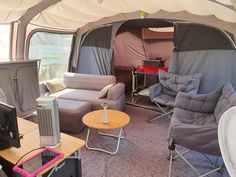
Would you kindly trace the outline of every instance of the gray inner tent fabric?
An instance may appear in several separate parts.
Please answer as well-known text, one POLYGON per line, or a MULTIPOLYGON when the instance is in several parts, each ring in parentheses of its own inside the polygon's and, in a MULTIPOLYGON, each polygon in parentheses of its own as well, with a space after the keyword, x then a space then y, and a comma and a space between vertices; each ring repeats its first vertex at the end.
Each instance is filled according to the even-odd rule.
POLYGON ((215 28, 202 25, 198 24, 186 23, 176 23, 175 26, 175 49, 173 53, 170 66, 169 71, 177 74, 186 75, 190 74, 201 73, 202 76, 198 93, 208 93, 214 90, 229 80, 236 89, 236 68, 235 70, 236 62, 236 52, 234 44, 232 40, 229 35, 225 32, 215 28))
POLYGON ((39 92, 38 71, 38 60, 31 60, 33 61, 11 62, 6 62, 0 63, 0 88, 2 91, 6 96, 6 102, 11 105, 15 107, 17 112, 17 116, 23 116, 28 115, 35 111, 37 106, 36 102, 36 98, 40 97, 39 96, 39 92))
POLYGON ((87 33, 84 37, 84 39, 81 44, 79 55, 78 67, 77 72, 80 73, 89 74, 104 75, 108 75, 113 74, 113 61, 112 54, 114 37, 116 32, 120 25, 120 23, 109 25, 99 27, 87 33))

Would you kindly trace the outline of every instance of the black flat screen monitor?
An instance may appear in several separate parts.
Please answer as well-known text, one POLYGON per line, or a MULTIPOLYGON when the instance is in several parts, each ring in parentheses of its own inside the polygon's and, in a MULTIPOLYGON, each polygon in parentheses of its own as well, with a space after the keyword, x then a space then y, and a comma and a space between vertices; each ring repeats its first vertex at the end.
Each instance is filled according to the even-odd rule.
POLYGON ((20 141, 18 129, 16 112, 16 108, 9 105, 5 103, 1 102, 0 103, 0 150, 2 150, 11 147, 15 147, 19 148, 20 146, 20 141))

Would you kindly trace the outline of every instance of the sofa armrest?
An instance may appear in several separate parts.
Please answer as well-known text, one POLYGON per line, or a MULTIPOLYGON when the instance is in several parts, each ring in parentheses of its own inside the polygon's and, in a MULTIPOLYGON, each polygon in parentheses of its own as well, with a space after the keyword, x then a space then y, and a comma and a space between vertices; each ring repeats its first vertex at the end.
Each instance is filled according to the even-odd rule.
POLYGON ((119 99, 120 96, 124 94, 125 90, 125 84, 121 83, 117 83, 117 84, 113 86, 113 87, 108 90, 107 99, 111 100, 115 100, 119 99))
POLYGON ((158 95, 160 95, 161 91, 161 85, 162 84, 158 83, 156 84, 155 84, 149 87, 149 96, 151 99, 157 96, 158 95))
POLYGON ((186 110, 194 112, 207 113, 213 113, 216 105, 221 94, 221 90, 206 94, 193 94, 181 92, 178 93, 175 100, 175 107, 186 110))

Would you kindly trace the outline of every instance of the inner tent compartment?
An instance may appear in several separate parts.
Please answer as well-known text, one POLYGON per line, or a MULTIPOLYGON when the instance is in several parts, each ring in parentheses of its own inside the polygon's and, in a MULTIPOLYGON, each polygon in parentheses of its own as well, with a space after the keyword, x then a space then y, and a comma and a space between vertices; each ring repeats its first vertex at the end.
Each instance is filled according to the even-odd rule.
MULTIPOLYGON (((171 55, 174 47, 173 42, 173 23, 167 20, 149 19, 138 19, 136 20, 128 20, 128 21, 105 25, 94 29, 86 33, 83 38, 80 46, 77 72, 82 73, 104 75, 114 74, 119 82, 125 83, 127 92, 131 92, 132 75, 132 71, 143 65, 143 60, 150 60, 161 59, 165 61, 165 65, 168 66, 171 55)), ((150 83, 157 82, 157 76, 148 76, 148 82, 150 83)))

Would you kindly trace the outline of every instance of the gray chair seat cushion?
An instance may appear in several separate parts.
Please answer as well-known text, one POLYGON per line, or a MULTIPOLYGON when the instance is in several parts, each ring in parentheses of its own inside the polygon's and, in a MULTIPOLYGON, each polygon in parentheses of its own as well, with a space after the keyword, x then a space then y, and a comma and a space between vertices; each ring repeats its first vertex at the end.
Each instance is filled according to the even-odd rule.
POLYGON ((164 105, 170 107, 174 107, 175 97, 169 95, 161 94, 158 96, 153 98, 152 101, 153 101, 162 105, 164 105))

